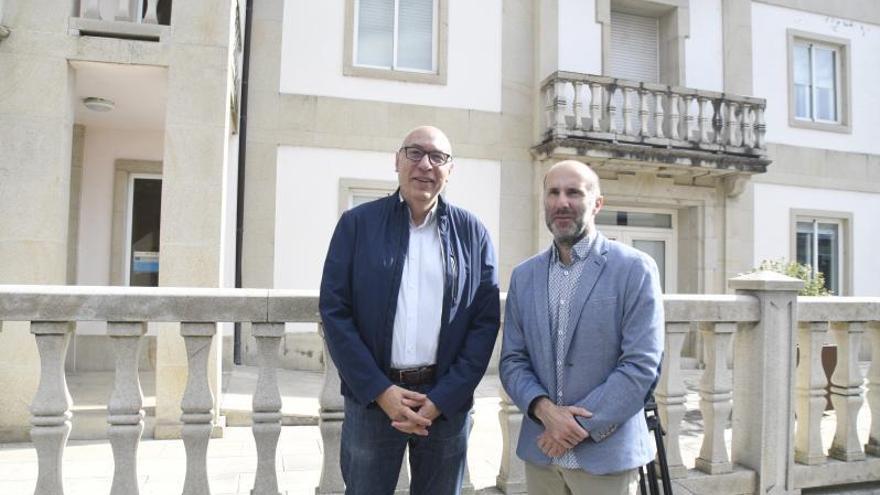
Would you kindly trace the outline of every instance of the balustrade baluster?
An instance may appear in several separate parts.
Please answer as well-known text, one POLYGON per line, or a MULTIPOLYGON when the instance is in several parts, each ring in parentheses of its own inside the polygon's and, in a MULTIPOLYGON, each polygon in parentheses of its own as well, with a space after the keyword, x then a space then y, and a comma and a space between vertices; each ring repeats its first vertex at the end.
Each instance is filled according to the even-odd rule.
POLYGON ((680 96, 675 93, 670 93, 668 97, 670 98, 669 112, 670 116, 669 121, 669 137, 674 140, 679 140, 680 136, 679 132, 680 114, 679 106, 680 102, 680 96))
POLYGON ((655 104, 654 106, 655 126, 655 133, 657 138, 664 138, 664 112, 662 100, 664 95, 662 92, 653 92, 655 104))
POLYGON ((800 463, 812 465, 826 462, 821 436, 821 419, 826 405, 825 390, 827 382, 821 360, 821 353, 828 326, 828 322, 800 322, 798 329, 798 338, 799 360, 796 371, 796 409, 797 417, 795 447, 795 460, 800 463))
POLYGON ((680 373, 680 356, 684 341, 690 327, 689 323, 666 323, 666 335, 664 352, 665 360, 655 393, 656 401, 661 422, 666 432, 664 439, 667 455, 667 460, 671 478, 680 478, 686 476, 687 470, 682 461, 679 436, 681 429, 681 422, 686 411, 686 393, 680 373))
POLYGON ((836 322, 831 324, 831 332, 837 345, 837 364, 831 378, 831 400, 836 413, 836 431, 829 453, 831 457, 845 461, 862 460, 866 457, 858 440, 857 421, 858 412, 863 402, 861 395, 861 385, 863 381, 858 364, 859 345, 865 326, 864 322, 836 322))
POLYGON ((708 113, 707 107, 709 102, 709 97, 697 97, 699 115, 699 119, 698 123, 699 127, 699 142, 701 143, 710 144, 709 131, 711 123, 711 119, 708 113))
POLYGON ((712 123, 714 135, 714 140, 717 145, 724 145, 724 128, 723 99, 716 99, 712 101, 713 107, 713 114, 712 123))
POLYGON ((279 365, 279 351, 282 338, 285 332, 284 323, 253 323, 253 333, 256 343, 259 367, 259 375, 252 401, 253 417, 252 428, 258 456, 254 485, 251 495, 279 495, 277 475, 275 466, 278 440, 281 434, 282 402, 277 379, 277 369, 279 365))
POLYGON ((745 102, 742 106, 742 146, 751 147, 754 145, 754 141, 752 119, 751 105, 745 102))
POLYGON ((117 0, 116 5, 116 10, 114 20, 118 21, 122 21, 129 22, 134 21, 136 17, 140 17, 138 12, 133 18, 131 11, 131 2, 128 0, 117 0))
POLYGON ((639 135, 643 137, 650 137, 649 128, 649 100, 650 92, 644 89, 639 91, 639 116, 640 128, 639 135))
POLYGON ((618 90, 618 88, 614 86, 608 86, 608 132, 614 134, 619 132, 617 125, 618 112, 617 105, 614 101, 614 97, 618 90))
POLYGON ((216 324, 211 322, 183 322, 180 326, 180 334, 184 340, 188 364, 188 378, 181 404, 182 413, 181 420, 183 424, 181 433, 187 457, 187 466, 182 495, 196 495, 211 494, 207 474, 206 454, 213 427, 213 414, 214 398, 209 385, 207 371, 212 339, 216 332, 216 324))
MULTIPOLYGON (((157 6, 158 0, 147 0, 147 9, 144 17, 142 21, 143 23, 154 24, 158 24, 157 13, 157 6)), ((138 13, 138 18, 140 17, 140 13, 138 13)))
MULTIPOLYGON (((319 427, 323 443, 323 455, 322 466, 319 484, 316 490, 316 494, 336 494, 344 492, 344 485, 339 462, 340 458, 340 451, 341 429, 344 418, 344 402, 340 390, 341 384, 337 369, 325 342, 323 346, 324 366, 323 384, 319 400, 319 427)), ((324 337, 323 325, 319 324, 319 334, 324 337)))
POLYGON ((590 83, 591 95, 590 109, 591 129, 594 132, 601 132, 602 112, 602 86, 598 83, 590 83))
POLYGON ((700 453, 696 460, 696 468, 709 474, 717 474, 731 472, 732 466, 727 454, 724 435, 731 409, 732 377, 727 365, 728 348, 736 328, 736 323, 702 323, 700 327, 705 351, 704 356, 706 367, 700 382, 700 407, 704 422, 704 435, 700 453))
POLYGON ((740 146, 738 129, 740 128, 740 122, 738 118, 738 103, 732 101, 728 101, 728 116, 727 126, 728 134, 727 141, 730 146, 740 146))
POLYGON ((71 428, 71 399, 66 382, 64 367, 65 358, 73 326, 67 322, 32 322, 30 329, 35 338, 40 358, 40 381, 34 398, 30 406, 31 416, 31 440, 34 445, 38 459, 38 475, 35 493, 41 495, 63 495, 62 460, 63 454, 71 428))
POLYGON ((496 486, 505 493, 526 493, 526 487, 524 469, 524 462, 517 456, 516 452, 523 415, 519 409, 512 401, 503 388, 499 387, 500 403, 499 419, 502 433, 502 454, 499 472, 496 482, 496 486))
POLYGON ((766 145, 765 139, 766 131, 766 125, 764 117, 764 105, 755 105, 755 120, 754 131, 756 136, 755 143, 755 147, 759 149, 765 149, 766 145))
POLYGON ((622 92, 623 98, 623 120, 624 122, 623 131, 625 135, 630 136, 634 135, 633 116, 633 109, 632 98, 633 90, 630 88, 623 88, 622 92))
POLYGON ((682 139, 686 141, 694 140, 694 134, 696 115, 692 108, 695 97, 692 95, 683 95, 684 105, 683 121, 684 129, 684 135, 682 139))
POLYGON ((568 83, 566 81, 558 80, 554 83, 554 97, 553 104, 555 120, 554 125, 554 129, 557 136, 565 135, 567 128, 566 120, 567 110, 567 101, 565 97, 565 88, 568 83))
POLYGON ((871 420, 868 443, 865 446, 865 452, 870 455, 880 457, 880 322, 875 321, 868 324, 869 333, 871 345, 871 361, 868 376, 868 387, 867 398, 870 410, 871 420))
POLYGON ((138 361, 141 338, 146 332, 146 324, 142 322, 108 322, 107 333, 113 344, 115 355, 115 367, 114 388, 108 403, 108 435, 114 458, 114 472, 110 495, 135 495, 139 493, 137 474, 137 452, 144 426, 143 395, 138 373, 138 361))
POLYGON ((95 19, 101 19, 101 14, 100 9, 99 0, 83 0, 82 14, 81 14, 84 18, 95 19))
POLYGON ((574 121, 573 130, 580 130, 583 128, 582 121, 583 116, 582 113, 582 99, 581 95, 583 83, 579 82, 573 82, 573 109, 574 121))

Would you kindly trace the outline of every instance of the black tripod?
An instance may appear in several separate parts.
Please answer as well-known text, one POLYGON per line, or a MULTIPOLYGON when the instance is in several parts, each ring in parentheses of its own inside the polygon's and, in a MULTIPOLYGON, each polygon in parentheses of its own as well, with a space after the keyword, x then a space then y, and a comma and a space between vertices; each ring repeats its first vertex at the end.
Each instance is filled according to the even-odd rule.
POLYGON ((657 414, 657 406, 651 394, 645 405, 644 411, 649 432, 653 433, 657 450, 657 459, 651 461, 644 466, 639 467, 639 477, 640 491, 641 495, 660 495, 658 480, 656 463, 659 463, 660 476, 662 477, 663 495, 672 495, 673 493, 670 479, 665 447, 663 441, 663 436, 665 433, 660 424, 659 418, 657 414))

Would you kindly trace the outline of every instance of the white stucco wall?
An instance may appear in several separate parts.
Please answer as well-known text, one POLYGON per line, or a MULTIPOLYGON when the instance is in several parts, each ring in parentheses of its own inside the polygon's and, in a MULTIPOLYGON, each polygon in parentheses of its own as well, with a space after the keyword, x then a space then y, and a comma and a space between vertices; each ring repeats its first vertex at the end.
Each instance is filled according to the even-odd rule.
POLYGON ((591 0, 559 0, 558 7, 559 44, 558 49, 558 70, 598 75, 602 75, 602 25, 596 22, 596 9, 595 2, 591 0))
MULTIPOLYGON (((296 147, 279 147, 277 161, 274 286, 280 289, 316 290, 319 286, 326 250, 339 216, 339 178, 378 180, 397 182, 393 153, 389 153, 296 147)), ((474 212, 483 222, 494 240, 497 255, 500 248, 497 243, 500 238, 500 163, 496 161, 457 158, 447 189, 447 197, 450 202, 474 212)))
POLYGON ((501 34, 502 0, 449 1, 448 64, 448 76, 446 85, 403 82, 343 75, 345 1, 286 0, 284 8, 280 86, 280 92, 447 107, 494 111, 501 111, 501 34))
POLYGON ((690 37, 685 40, 685 58, 686 86, 691 88, 716 91, 723 91, 723 43, 722 10, 721 0, 691 0, 689 4, 690 28, 690 37))
POLYGON ((854 152, 880 153, 880 141, 877 137, 880 126, 880 90, 880 65, 876 54, 880 52, 880 26, 752 2, 753 67, 755 95, 767 99, 768 103, 765 116, 767 125, 767 141, 854 152), (851 60, 852 134, 793 128, 788 125, 787 28, 850 40, 851 60))
POLYGON ((755 226, 754 241, 755 253, 754 266, 758 265, 764 259, 790 258, 792 237, 791 209, 831 211, 852 214, 852 246, 847 250, 852 256, 853 291, 852 296, 880 296, 880 280, 877 276, 880 271, 880 259, 874 253, 880 244, 880 231, 877 227, 876 212, 880 210, 880 194, 807 188, 755 183, 755 226))

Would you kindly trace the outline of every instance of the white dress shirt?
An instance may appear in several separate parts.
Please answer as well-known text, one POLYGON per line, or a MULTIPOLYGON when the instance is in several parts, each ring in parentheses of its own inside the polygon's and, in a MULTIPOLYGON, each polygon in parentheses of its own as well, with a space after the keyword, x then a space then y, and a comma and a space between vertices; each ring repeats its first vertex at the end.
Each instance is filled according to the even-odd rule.
POLYGON ((437 222, 435 205, 421 225, 415 225, 410 215, 410 228, 408 250, 404 264, 394 322, 391 361, 392 368, 402 369, 435 364, 441 321, 444 287, 444 270, 442 246, 437 222))

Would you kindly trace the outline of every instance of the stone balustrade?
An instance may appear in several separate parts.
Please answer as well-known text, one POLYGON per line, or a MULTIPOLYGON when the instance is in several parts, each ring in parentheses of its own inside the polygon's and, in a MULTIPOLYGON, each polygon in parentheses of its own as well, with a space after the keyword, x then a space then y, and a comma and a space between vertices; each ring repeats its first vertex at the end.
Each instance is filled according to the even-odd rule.
POLYGON ((540 153, 559 156, 568 155, 586 156, 595 160, 616 159, 637 162, 655 162, 721 169, 729 173, 731 169, 751 173, 766 171, 766 125, 764 115, 767 100, 717 92, 569 72, 555 72, 542 82, 541 92, 544 109, 544 140, 535 149, 540 153))
MULTIPOLYGON (((671 476, 677 488, 695 493, 786 493, 808 488, 880 480, 880 298, 797 298, 798 281, 761 272, 731 280, 736 295, 671 295, 665 297, 666 335, 664 362, 655 395, 663 427, 671 476), (698 457, 692 463, 682 453, 683 424, 690 415, 680 355, 685 335, 692 327, 700 331, 706 363, 697 388, 703 431, 698 457), (818 350, 827 343, 837 344, 838 362, 830 381, 836 432, 830 447, 822 444, 821 429, 825 387, 818 350), (873 347, 866 393, 871 422, 866 445, 858 439, 858 412, 864 401, 858 350, 864 339, 873 347)), ((137 376, 135 358, 147 322, 178 322, 187 350, 189 377, 181 405, 182 436, 187 458, 183 494, 210 493, 205 455, 210 441, 214 402, 206 375, 208 349, 219 322, 252 322, 259 356, 259 378, 253 394, 253 433, 257 449, 257 472, 252 494, 279 494, 275 463, 281 426, 281 402, 276 375, 279 349, 285 322, 319 322, 316 293, 274 290, 33 286, 0 286, 0 320, 29 320, 41 359, 40 385, 32 403, 32 440, 40 462, 36 493, 51 495, 62 493, 64 481, 61 466, 70 426, 71 401, 64 376, 64 360, 74 321, 106 321, 116 354, 116 379, 108 407, 109 436, 115 467, 111 494, 137 494, 137 450, 144 425, 143 398, 137 376)), ((316 493, 343 493, 338 461, 340 431, 344 416, 337 372, 328 358, 320 399, 320 428, 323 441, 323 469, 316 493)), ((522 415, 499 390, 502 459, 496 484, 506 493, 524 493, 523 463, 514 454, 522 415)), ((406 478, 402 473, 399 487, 405 488, 406 478)))
POLYGON ((137 1, 133 2, 129 0, 79 0, 79 7, 80 17, 97 20, 140 23, 149 24, 159 24, 157 13, 157 7, 160 0, 143 0, 144 10, 139 12, 136 7, 140 4, 137 1))

